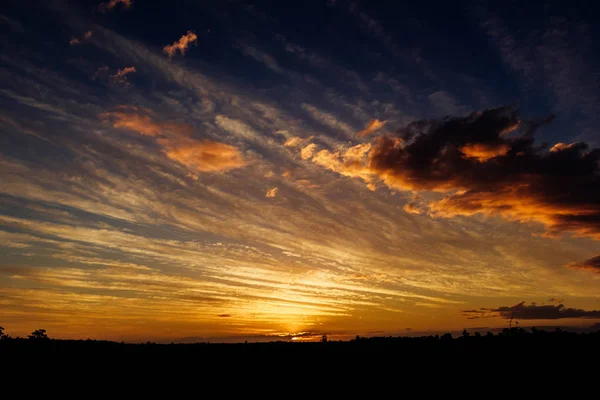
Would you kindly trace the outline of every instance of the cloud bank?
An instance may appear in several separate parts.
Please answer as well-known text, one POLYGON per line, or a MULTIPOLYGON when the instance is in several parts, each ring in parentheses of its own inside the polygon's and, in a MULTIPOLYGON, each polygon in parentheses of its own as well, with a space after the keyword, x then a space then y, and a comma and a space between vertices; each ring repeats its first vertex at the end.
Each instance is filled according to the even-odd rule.
POLYGON ((534 134, 540 127, 551 122, 554 116, 531 121, 522 121, 516 108, 507 106, 470 113, 467 117, 416 121, 397 131, 397 135, 378 137, 373 142, 335 151, 303 147, 301 155, 303 159, 310 159, 317 164, 346 176, 358 177, 371 184, 379 179, 390 188, 416 192, 436 192, 445 194, 444 198, 430 202, 412 202, 409 208, 412 213, 427 211, 431 216, 450 217, 458 215, 470 216, 478 213, 500 215, 511 220, 540 222, 546 226, 548 236, 566 232, 600 239, 600 149, 589 149, 587 143, 579 142, 567 144, 559 143, 548 149, 547 145, 534 145, 534 134))
POLYGON ((498 214, 512 220, 540 222, 545 225, 550 235, 568 231, 600 240, 600 149, 589 149, 586 143, 557 144, 547 151, 547 145, 535 146, 533 135, 538 128, 552 121, 553 117, 525 123, 520 120, 518 110, 511 106, 473 112, 469 117, 415 122, 400 130, 398 136, 378 138, 369 156, 369 169, 390 187, 415 191, 429 191, 449 193, 443 199, 426 205, 432 215, 450 217, 457 215, 498 214), (510 135, 517 129, 521 130, 521 135, 510 135))
POLYGON ((600 256, 597 256, 586 260, 582 262, 577 262, 568 264, 568 267, 572 269, 579 270, 592 271, 590 272, 600 273, 600 256))
POLYGON ((536 320, 545 320, 571 318, 600 318, 600 311, 594 310, 589 311, 581 309, 571 308, 566 308, 563 304, 553 305, 537 305, 534 303, 527 305, 524 301, 512 306, 503 306, 495 309, 483 308, 476 310, 463 310, 463 315, 470 319, 497 317, 507 319, 536 320))

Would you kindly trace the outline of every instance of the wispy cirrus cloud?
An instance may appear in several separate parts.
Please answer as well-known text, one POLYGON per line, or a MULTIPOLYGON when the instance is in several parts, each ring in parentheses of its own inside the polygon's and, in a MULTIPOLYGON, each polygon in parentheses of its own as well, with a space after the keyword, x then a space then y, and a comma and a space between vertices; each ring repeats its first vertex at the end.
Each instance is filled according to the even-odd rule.
POLYGON ((266 67, 275 72, 279 74, 284 74, 285 72, 277 62, 274 57, 260 50, 253 46, 247 45, 242 46, 242 51, 245 55, 250 57, 259 62, 263 63, 266 67))
POLYGON ((353 128, 347 123, 339 119, 331 113, 320 109, 311 104, 303 103, 301 108, 306 111, 308 115, 316 121, 328 127, 337 132, 341 132, 348 137, 351 137, 353 133, 353 128))
POLYGON ((386 122, 387 121, 381 121, 377 119, 373 119, 367 125, 364 129, 357 134, 358 137, 363 137, 368 135, 378 130, 384 126, 386 122))
POLYGON ((593 47, 593 37, 590 33, 589 25, 580 20, 564 16, 553 18, 531 30, 514 30, 514 22, 495 13, 486 11, 482 8, 480 12, 482 16, 481 26, 498 49, 505 64, 520 75, 520 82, 524 92, 542 91, 549 97, 555 111, 561 113, 562 118, 568 119, 570 124, 577 127, 590 140, 594 140, 595 127, 599 121, 596 111, 600 102, 598 94, 598 83, 595 77, 596 65, 588 55, 593 47))
POLYGON ((191 44, 197 41, 197 35, 193 31, 189 31, 180 38, 180 39, 174 42, 170 45, 166 45, 163 49, 163 52, 168 55, 169 58, 171 58, 179 51, 182 56, 184 56, 187 50, 191 44))

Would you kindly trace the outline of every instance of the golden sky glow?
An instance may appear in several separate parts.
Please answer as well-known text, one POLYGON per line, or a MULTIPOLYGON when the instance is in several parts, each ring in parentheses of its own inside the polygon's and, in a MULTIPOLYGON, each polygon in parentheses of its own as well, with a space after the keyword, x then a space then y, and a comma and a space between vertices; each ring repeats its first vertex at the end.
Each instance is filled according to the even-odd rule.
MULTIPOLYGON (((332 69, 361 94, 350 95, 332 87, 301 88, 330 84, 297 70, 238 38, 229 49, 254 67, 292 83, 259 90, 233 74, 193 58, 210 30, 177 29, 181 38, 173 42, 173 35, 146 41, 121 34, 94 20, 71 17, 63 23, 70 33, 62 41, 70 71, 50 73, 32 57, 15 52, 2 75, 1 99, 11 106, 0 111, 1 133, 12 150, 0 153, 0 324, 15 337, 43 327, 52 337, 127 340, 178 340, 188 338, 239 340, 276 337, 311 340, 326 332, 331 338, 507 326, 500 310, 485 320, 465 318, 463 310, 494 309, 527 302, 555 304, 549 299, 560 298, 570 307, 591 310, 600 307, 599 224, 590 220, 600 212, 598 204, 582 195, 571 201, 548 189, 546 173, 514 173, 518 161, 535 146, 523 147, 509 135, 528 134, 520 116, 503 120, 491 140, 480 143, 471 138, 444 143, 425 163, 421 157, 430 141, 395 132, 422 117, 375 98, 363 85, 388 85, 395 94, 404 93, 399 82, 378 72, 365 84, 357 74, 279 36, 273 39, 287 56, 314 68, 332 69), (111 66, 106 83, 94 75, 105 63, 111 66), (487 183, 480 171, 502 177, 487 183)), ((555 160, 575 160, 588 168, 594 152, 578 143, 556 141, 530 159, 545 167, 555 160)), ((425 98, 432 108, 446 107, 464 117, 463 124, 477 123, 483 112, 467 114, 439 93, 425 98)), ((139 2, 111 0, 102 4, 103 19, 120 11, 135 14, 139 2)), ((575 189, 590 176, 583 174, 574 181, 557 177, 557 186, 575 189)), ((562 325, 582 324, 580 319, 559 320, 562 325)), ((543 320, 536 325, 558 324, 556 320, 543 320)), ((265 86, 271 83, 254 72, 265 86)))

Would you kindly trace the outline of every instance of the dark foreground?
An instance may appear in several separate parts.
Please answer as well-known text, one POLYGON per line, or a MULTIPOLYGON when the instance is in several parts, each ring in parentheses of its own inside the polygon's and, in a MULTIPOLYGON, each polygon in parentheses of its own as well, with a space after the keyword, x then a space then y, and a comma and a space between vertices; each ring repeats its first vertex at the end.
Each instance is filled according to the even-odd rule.
POLYGON ((198 397, 227 398, 240 395, 252 398, 274 393, 279 397, 381 398, 396 397, 454 398, 455 394, 465 398, 532 397, 586 397, 590 386, 596 391, 598 379, 597 366, 600 354, 600 333, 531 332, 520 329, 506 329, 501 334, 485 336, 466 335, 456 338, 449 336, 365 338, 341 342, 334 341, 311 343, 283 342, 226 344, 130 344, 90 340, 14 339, 0 340, 0 382, 4 385, 16 385, 22 390, 35 390, 39 393, 62 393, 65 389, 81 398, 163 397, 170 398, 198 397))
POLYGON ((63 364, 73 366, 91 367, 108 363, 114 368, 125 368, 142 369, 150 366, 187 366, 196 368, 204 366, 233 368, 237 366, 258 365, 264 363, 292 364, 351 365, 358 363, 372 363, 376 366, 389 365, 435 365, 439 367, 455 365, 459 362, 467 362, 472 365, 512 363, 517 366, 529 362, 553 364, 589 360, 596 364, 600 358, 600 333, 573 333, 562 331, 529 331, 514 328, 495 335, 464 335, 453 339, 450 335, 418 337, 387 337, 359 338, 348 341, 334 341, 309 343, 287 342, 222 344, 197 343, 193 344, 158 344, 154 343, 132 344, 93 340, 7 339, 0 340, 0 357, 4 362, 25 363, 50 362, 56 366, 63 364))
POLYGON ((241 396, 252 398, 274 393, 278 397, 380 398, 397 397, 454 398, 456 394, 469 398, 492 397, 577 398, 597 389, 600 348, 600 333, 534 332, 506 328, 502 334, 484 336, 462 336, 454 339, 450 336, 363 338, 357 340, 308 343, 286 342, 225 344, 130 344, 90 340, 0 339, 0 383, 10 394, 9 386, 44 395, 69 391, 80 398, 165 397, 171 399, 190 397, 226 398, 241 396))

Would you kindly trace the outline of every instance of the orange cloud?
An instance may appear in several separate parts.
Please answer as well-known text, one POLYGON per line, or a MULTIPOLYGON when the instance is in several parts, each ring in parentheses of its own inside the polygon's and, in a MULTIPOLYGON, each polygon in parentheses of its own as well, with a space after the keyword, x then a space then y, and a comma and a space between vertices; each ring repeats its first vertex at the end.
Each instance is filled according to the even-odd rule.
POLYGON ((306 160, 312 158, 315 150, 317 146, 313 143, 310 144, 301 149, 300 153, 301 159, 306 160))
POLYGON ((135 66, 130 66, 132 67, 126 67, 122 69, 117 70, 115 74, 110 76, 110 78, 111 82, 117 84, 115 83, 123 84, 127 86, 129 85, 129 83, 127 79, 128 74, 137 72, 135 66))
POLYGON ((403 206, 403 210, 408 213, 415 214, 422 214, 423 212, 422 208, 421 208, 413 202, 409 202, 403 206))
POLYGON ((147 113, 143 112, 136 107, 125 107, 123 111, 108 112, 99 115, 102 120, 110 120, 114 128, 124 129, 142 134, 143 135, 156 137, 165 134, 166 130, 164 124, 155 122, 151 116, 147 113))
POLYGON ((357 145, 346 149, 342 148, 334 152, 327 150, 322 150, 318 152, 312 157, 312 161, 316 164, 320 166, 338 173, 345 176, 359 178, 368 183, 372 183, 373 175, 365 163, 367 154, 372 146, 367 143, 357 145))
POLYGON ((203 142, 173 143, 167 143, 166 156, 187 166, 192 167, 201 172, 213 172, 226 171, 247 165, 241 153, 233 146, 218 142, 210 141, 201 141, 203 142))
POLYGON ((483 162, 495 157, 505 155, 508 151, 510 147, 506 144, 500 144, 495 146, 491 146, 479 144, 470 144, 463 146, 460 150, 465 156, 477 159, 478 161, 483 162))
POLYGON ((302 139, 299 137, 292 137, 288 139, 287 139, 283 146, 290 147, 295 147, 299 146, 302 142, 302 139))
POLYGON ((122 8, 126 9, 131 7, 133 3, 133 0, 109 0, 108 2, 102 3, 98 6, 98 10, 101 12, 107 12, 111 11, 120 4, 122 5, 122 8))
POLYGON ((367 135, 376 131, 385 125, 386 121, 381 121, 377 119, 373 119, 364 129, 357 134, 358 137, 363 137, 367 135))
POLYGON ((278 188, 276 187, 270 189, 266 192, 265 197, 270 198, 275 198, 278 192, 278 188))
POLYGON ((568 150, 577 146, 577 143, 566 144, 564 143, 556 143, 550 150, 550 152, 557 152, 561 151, 568 150))
POLYGON ((247 164, 239 150, 233 146, 218 142, 210 141, 199 141, 193 138, 193 127, 185 123, 162 122, 157 121, 150 110, 126 106, 117 111, 100 114, 100 118, 111 123, 114 128, 124 129, 147 136, 155 137, 162 148, 163 153, 170 159, 201 172, 213 172, 226 171, 244 166, 247 164))
POLYGON ((179 49, 182 56, 183 56, 190 45, 197 40, 197 36, 193 31, 189 31, 184 35, 177 41, 173 42, 173 44, 165 46, 163 50, 171 59, 179 49))

